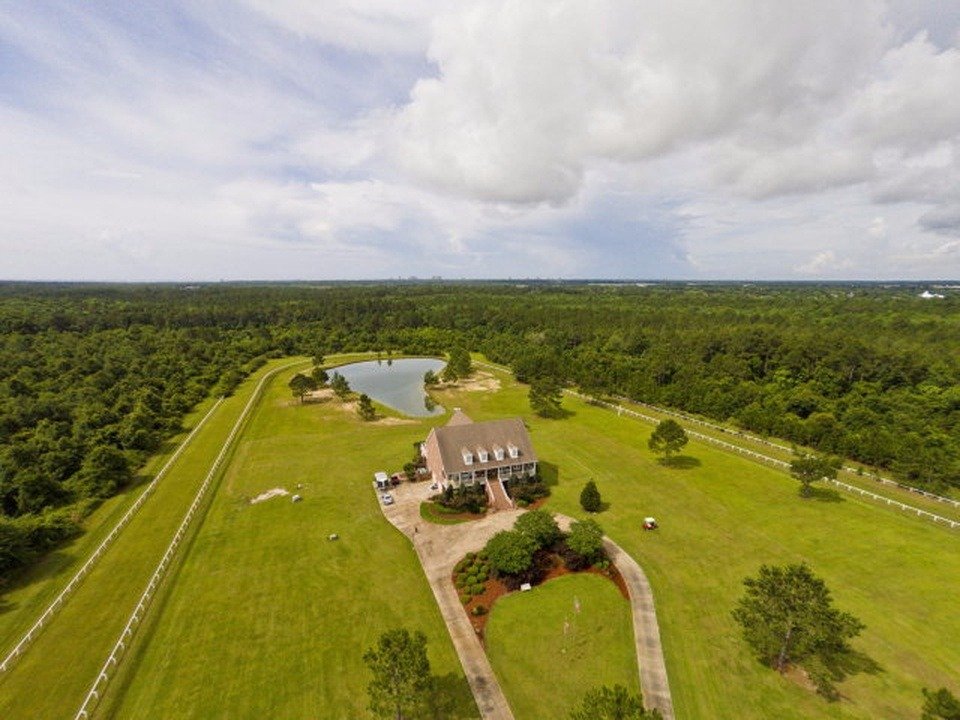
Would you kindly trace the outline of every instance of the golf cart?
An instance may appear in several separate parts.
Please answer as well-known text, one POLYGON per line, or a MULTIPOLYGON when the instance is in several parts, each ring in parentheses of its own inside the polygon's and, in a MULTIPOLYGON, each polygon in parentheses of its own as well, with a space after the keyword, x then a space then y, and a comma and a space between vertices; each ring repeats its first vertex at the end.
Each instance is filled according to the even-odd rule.
POLYGON ((643 523, 643 529, 648 530, 654 530, 658 528, 658 523, 654 517, 645 517, 643 523))

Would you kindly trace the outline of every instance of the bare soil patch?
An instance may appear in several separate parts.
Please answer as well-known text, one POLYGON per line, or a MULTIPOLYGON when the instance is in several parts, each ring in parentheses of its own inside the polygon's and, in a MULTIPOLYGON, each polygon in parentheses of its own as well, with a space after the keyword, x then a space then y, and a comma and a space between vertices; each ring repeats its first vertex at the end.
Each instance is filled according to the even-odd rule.
POLYGON ((475 370, 473 374, 468 378, 459 380, 455 382, 442 382, 432 388, 439 391, 452 390, 458 390, 470 392, 491 391, 495 391, 500 389, 501 383, 499 379, 490 373, 485 371, 475 370))
POLYGON ((249 501, 251 505, 260 503, 275 497, 286 496, 290 494, 286 489, 278 487, 266 491, 256 496, 249 501))

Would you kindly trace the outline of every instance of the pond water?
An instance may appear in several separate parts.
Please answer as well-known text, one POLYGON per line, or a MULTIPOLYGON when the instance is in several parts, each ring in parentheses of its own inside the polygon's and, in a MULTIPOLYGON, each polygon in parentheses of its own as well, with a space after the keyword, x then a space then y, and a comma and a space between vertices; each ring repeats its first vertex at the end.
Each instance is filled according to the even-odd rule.
POLYGON ((403 358, 390 361, 386 359, 361 362, 340 366, 330 370, 330 376, 336 371, 346 378, 352 390, 358 393, 365 393, 373 399, 406 415, 420 417, 442 414, 445 410, 438 405, 433 404, 424 390, 423 376, 429 369, 438 374, 445 365, 444 361, 431 358, 403 358))

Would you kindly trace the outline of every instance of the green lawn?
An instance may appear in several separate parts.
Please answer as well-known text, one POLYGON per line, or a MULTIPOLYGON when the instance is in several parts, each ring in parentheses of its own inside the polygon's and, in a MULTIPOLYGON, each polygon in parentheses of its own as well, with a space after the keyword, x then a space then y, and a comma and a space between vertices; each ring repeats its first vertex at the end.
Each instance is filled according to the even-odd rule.
POLYGON ((629 603, 612 582, 598 575, 564 575, 526 593, 514 593, 497 600, 485 630, 488 654, 512 708, 518 720, 555 720, 564 718, 590 688, 603 684, 622 684, 635 694, 640 691, 629 603))
MULTIPOLYGON (((217 453, 258 381, 269 370, 292 360, 287 359, 270 363, 244 382, 218 409, 192 441, 142 507, 49 624, 10 671, 0 677, 0 718, 38 720, 72 717, 112 647, 217 453)), ((70 574, 124 509, 129 498, 120 498, 105 504, 98 526, 72 546, 60 552, 71 556, 64 564, 49 560, 35 571, 35 589, 28 584, 12 596, 26 598, 13 611, 19 611, 16 625, 30 625, 43 608, 42 600, 52 596, 67 582, 70 574)))
POLYGON ((563 404, 573 414, 564 420, 544 420, 530 415, 525 388, 500 375, 504 385, 499 393, 462 395, 456 401, 475 421, 519 413, 528 421, 533 441, 547 473, 559 477, 546 508, 580 516, 578 498, 584 482, 593 477, 611 508, 596 517, 611 536, 643 565, 654 588, 677 716, 681 719, 913 718, 919 715, 920 688, 947 685, 960 692, 960 621, 953 584, 960 575, 957 533, 848 495, 835 502, 798 499, 797 484, 786 475, 692 441, 686 450, 693 468, 663 468, 645 447, 651 427, 568 397, 563 404), (745 647, 729 614, 742 590, 741 580, 763 564, 803 561, 826 580, 839 607, 856 614, 868 627, 854 645, 880 667, 878 671, 858 673, 840 685, 844 700, 831 704, 757 664, 745 647), (652 534, 640 530, 645 515, 657 515, 662 529, 652 534))
POLYGON ((398 470, 410 457, 413 441, 426 437, 428 422, 366 424, 334 402, 300 405, 291 401, 286 375, 274 381, 243 437, 218 493, 168 595, 152 616, 149 632, 108 703, 112 716, 123 718, 366 718, 368 673, 360 656, 385 630, 399 626, 425 631, 433 672, 441 677, 457 709, 443 717, 476 717, 476 709, 430 589, 409 542, 383 518, 370 482, 375 469, 398 470), (304 495, 300 504, 282 496, 251 506, 247 499, 278 486, 304 495), (328 541, 330 533, 339 533, 339 541, 328 541))
MULTIPOLYGON (((477 421, 518 414, 526 419, 547 476, 556 480, 547 508, 579 516, 578 496, 584 482, 593 477, 610 507, 597 518, 612 537, 644 566, 654 588, 678 719, 916 718, 922 686, 960 688, 960 621, 952 582, 960 575, 956 533, 852 497, 833 502, 798 499, 796 483, 783 474, 694 442, 688 446, 689 468, 663 468, 646 448, 649 426, 566 397, 567 419, 548 421, 530 415, 525 389, 503 376, 500 392, 439 391, 436 397, 448 408, 460 406, 477 421), (763 562, 794 562, 805 559, 831 586, 838 606, 857 615, 868 627, 854 644, 877 668, 856 674, 841 685, 842 701, 831 704, 754 662, 728 614, 742 592, 741 581, 763 562), (648 513, 659 517, 661 530, 644 534, 638 525, 648 513)), ((241 438, 204 521, 155 604, 104 705, 102 717, 365 718, 367 674, 359 658, 383 630, 400 624, 427 632, 434 671, 445 678, 449 693, 466 711, 445 716, 475 715, 451 644, 410 544, 383 519, 370 484, 373 469, 398 470, 430 426, 445 419, 364 424, 332 403, 297 405, 286 387, 289 372, 275 380, 241 438), (304 502, 293 504, 285 497, 250 506, 245 500, 275 486, 294 491, 300 482, 304 502)), ((256 380, 276 362, 242 385, 197 437, 137 517, 23 659, 0 682, 0 717, 6 719, 72 716, 256 380)), ((529 660, 546 666, 544 704, 560 691, 552 681, 557 653, 545 651, 529 660)), ((539 717, 538 712, 517 698, 517 720, 539 717)), ((494 658, 497 671, 507 674, 513 661, 494 658)))

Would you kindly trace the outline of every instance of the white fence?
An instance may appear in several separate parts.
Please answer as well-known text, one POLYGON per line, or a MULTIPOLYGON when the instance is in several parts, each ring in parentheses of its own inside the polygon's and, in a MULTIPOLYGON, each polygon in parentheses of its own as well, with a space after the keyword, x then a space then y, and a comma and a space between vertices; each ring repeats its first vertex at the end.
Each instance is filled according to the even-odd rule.
POLYGON ((147 611, 148 606, 171 564, 177 549, 187 532, 191 522, 201 506, 204 497, 223 461, 252 408, 258 400, 267 381, 278 372, 302 363, 296 362, 279 367, 269 372, 261 379, 223 444, 219 453, 203 481, 166 550, 139 599, 124 628, 108 656, 75 716, 75 720, 87 719, 95 709, 101 698, 105 688, 132 640, 135 632, 147 611))
MULTIPOLYGON (((960 528, 960 522, 930 512, 840 481, 835 479, 825 478, 828 482, 846 491, 860 495, 930 520, 936 523, 941 523, 953 529, 960 528)), ((687 430, 689 435, 703 441, 723 448, 782 469, 789 469, 789 462, 768 456, 693 430, 687 430)), ((657 424, 660 419, 627 408, 583 395, 574 391, 566 391, 571 394, 585 400, 616 411, 620 416, 624 414, 635 417, 650 423, 657 424)))
MULTIPOLYGON (((953 520, 841 481, 827 478, 830 483, 842 489, 947 526, 953 529, 960 528, 960 521, 953 520)), ((689 429, 688 434, 700 440, 752 458, 779 468, 789 469, 790 463, 689 429)), ((566 388, 564 392, 591 403, 655 424, 659 422, 659 418, 635 411, 618 404, 610 403, 566 388)), ((629 401, 639 406, 648 408, 656 412, 676 417, 688 422, 722 432, 732 432, 727 429, 681 412, 666 409, 643 402, 629 401)), ((960 507, 960 502, 906 485, 878 476, 872 476, 881 484, 892 486, 956 507, 960 507)), ((792 453, 792 448, 772 441, 739 431, 732 431, 737 435, 752 441, 792 453)), ((475 364, 503 371, 510 372, 510 368, 475 360, 475 364)), ((856 473, 856 468, 844 466, 845 471, 856 473)))
POLYGON ((7 671, 26 648, 39 634, 42 629, 63 605, 66 599, 76 588, 144 503, 157 485, 203 425, 224 400, 221 396, 187 436, 153 479, 134 502, 57 596, 44 611, 33 625, 8 654, 0 662, 0 674, 7 671))

